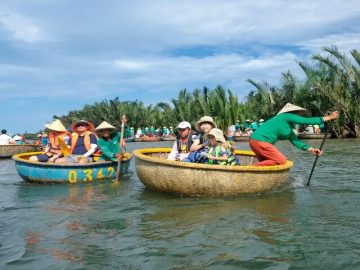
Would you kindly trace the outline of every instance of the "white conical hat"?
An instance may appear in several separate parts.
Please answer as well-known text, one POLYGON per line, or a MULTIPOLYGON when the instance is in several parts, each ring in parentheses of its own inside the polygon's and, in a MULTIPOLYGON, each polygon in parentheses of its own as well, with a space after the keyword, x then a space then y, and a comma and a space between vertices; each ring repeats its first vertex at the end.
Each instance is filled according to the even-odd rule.
POLYGON ((278 113, 277 115, 281 114, 282 113, 297 111, 303 111, 307 110, 303 108, 292 104, 291 103, 287 103, 278 113))
POLYGON ((67 130, 60 120, 58 119, 56 120, 55 120, 51 123, 45 124, 45 127, 50 130, 60 132, 67 132, 67 130))
POLYGON ((96 127, 95 131, 97 131, 107 129, 111 129, 116 130, 116 128, 107 122, 105 121, 104 121, 97 127, 96 127))

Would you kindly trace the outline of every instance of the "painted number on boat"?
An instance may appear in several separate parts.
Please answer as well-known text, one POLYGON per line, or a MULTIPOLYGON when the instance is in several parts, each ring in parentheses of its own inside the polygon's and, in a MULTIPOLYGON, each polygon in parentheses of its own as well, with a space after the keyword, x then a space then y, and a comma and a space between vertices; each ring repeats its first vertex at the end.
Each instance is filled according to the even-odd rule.
POLYGON ((94 180, 102 180, 106 178, 112 178, 115 174, 115 170, 112 166, 107 168, 96 170, 89 169, 81 170, 70 170, 68 174, 68 182, 73 184, 78 182, 78 180, 80 180, 84 182, 90 182, 94 180))

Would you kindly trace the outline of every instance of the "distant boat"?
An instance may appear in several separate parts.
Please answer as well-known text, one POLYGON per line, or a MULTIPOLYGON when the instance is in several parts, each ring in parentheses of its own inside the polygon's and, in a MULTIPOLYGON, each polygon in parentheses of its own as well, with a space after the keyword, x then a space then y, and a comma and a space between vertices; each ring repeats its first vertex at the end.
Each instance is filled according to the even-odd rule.
POLYGON ((160 141, 160 137, 153 136, 149 137, 151 136, 145 136, 141 137, 142 141, 145 142, 153 142, 160 141))
POLYGON ((233 141, 238 142, 242 142, 249 141, 250 136, 248 135, 241 135, 239 136, 234 136, 232 137, 233 141))
MULTIPOLYGON (((313 134, 300 133, 297 135, 299 139, 321 139, 325 138, 326 134, 327 133, 313 134)), ((331 135, 332 134, 328 134, 328 139, 331 135)))
POLYGON ((285 165, 265 166, 253 166, 252 164, 257 161, 255 154, 251 151, 243 151, 237 150, 235 153, 240 160, 240 166, 215 165, 166 160, 171 148, 147 148, 143 149, 138 149, 134 151, 136 171, 141 182, 148 188, 153 191, 180 195, 202 197, 212 197, 237 195, 245 193, 257 193, 268 192, 278 188, 288 183, 290 170, 294 162, 288 160, 285 165))
POLYGON ((134 142, 134 138, 126 138, 125 141, 128 142, 134 142))
POLYGON ((30 152, 35 152, 41 150, 38 148, 42 146, 40 146, 35 144, 12 144, 8 145, 0 145, 0 158, 9 158, 16 154, 30 152))
POLYGON ((161 137, 161 140, 164 141, 175 141, 176 139, 176 137, 174 136, 165 136, 161 137))
MULTIPOLYGON (((96 181, 102 181, 116 178, 117 162, 107 161, 93 162, 85 164, 57 164, 46 162, 35 162, 29 161, 29 156, 36 154, 40 154, 43 152, 37 152, 33 153, 26 153, 18 154, 12 157, 15 162, 15 166, 18 173, 25 181, 41 183, 68 183, 72 184, 81 183, 90 183, 96 181)), ((127 174, 132 156, 131 154, 130 156, 122 161, 120 171, 121 174, 127 174)))

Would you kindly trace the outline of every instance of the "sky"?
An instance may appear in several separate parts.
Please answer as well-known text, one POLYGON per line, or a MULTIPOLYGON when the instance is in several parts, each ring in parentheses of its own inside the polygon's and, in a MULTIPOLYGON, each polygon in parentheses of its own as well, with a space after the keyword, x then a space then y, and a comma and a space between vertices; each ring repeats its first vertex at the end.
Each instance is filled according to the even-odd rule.
POLYGON ((80 109, 86 104, 117 97, 121 100, 139 100, 147 104, 155 104, 159 102, 169 102, 183 89, 192 90, 206 86, 212 89, 219 85, 234 92, 242 101, 253 88, 246 80, 265 81, 275 85, 279 84, 283 72, 290 71, 300 78, 305 77, 296 61, 312 63, 311 56, 321 51, 322 46, 337 46, 344 54, 352 49, 360 49, 360 6, 358 1, 323 0, 311 1, 260 0, 254 1, 240 0, 204 1, 192 0, 171 1, 71 0, 0 0, 0 129, 5 128, 10 133, 36 132, 55 115, 65 115, 71 110, 80 109))

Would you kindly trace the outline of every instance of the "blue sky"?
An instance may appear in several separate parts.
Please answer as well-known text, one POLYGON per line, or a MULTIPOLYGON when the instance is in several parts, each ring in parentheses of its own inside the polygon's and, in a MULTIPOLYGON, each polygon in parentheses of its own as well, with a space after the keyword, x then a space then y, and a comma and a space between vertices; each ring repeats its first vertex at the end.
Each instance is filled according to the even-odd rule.
POLYGON ((0 8, 0 128, 6 128, 10 132, 36 132, 55 115, 62 115, 73 109, 80 109, 87 103, 118 97, 122 100, 140 100, 147 104, 163 101, 168 102, 183 88, 191 90, 205 86, 212 88, 219 84, 233 91, 242 99, 253 88, 245 81, 250 78, 256 81, 265 81, 276 85, 279 81, 281 73, 289 70, 298 76, 304 77, 295 60, 311 62, 311 55, 320 51, 322 46, 336 45, 343 53, 355 48, 360 50, 360 6, 357 0, 337 1, 328 0, 308 1, 263 0, 253 1, 150 1, 40 0, 1 0, 0 8))

